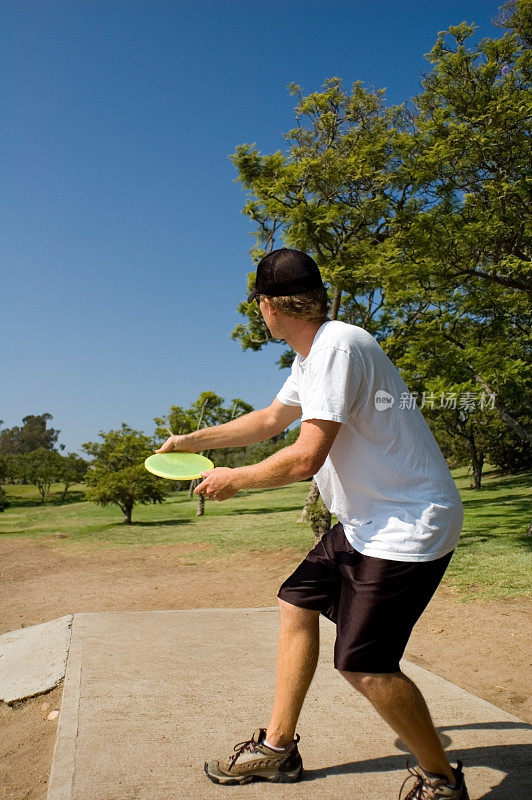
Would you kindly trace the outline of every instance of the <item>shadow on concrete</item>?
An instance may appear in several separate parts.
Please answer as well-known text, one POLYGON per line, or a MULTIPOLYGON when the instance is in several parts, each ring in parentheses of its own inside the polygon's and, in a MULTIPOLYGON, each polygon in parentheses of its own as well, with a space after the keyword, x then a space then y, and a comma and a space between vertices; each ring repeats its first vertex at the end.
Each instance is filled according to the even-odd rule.
POLYGON ((527 730, 532 732, 532 725, 524 721, 515 722, 509 721, 496 721, 494 722, 470 723, 458 725, 442 726, 438 727, 437 731, 466 730, 527 730))
MULTIPOLYGON (((490 722, 461 724, 463 725, 442 726, 436 727, 444 749, 448 749, 452 744, 452 738, 443 732, 446 731, 469 730, 523 730, 532 731, 532 726, 524 721, 520 722, 514 722, 507 721, 503 722, 490 722)), ((403 752, 410 753, 408 748, 399 738, 394 741, 395 747, 403 752)))
MULTIPOLYGON (((478 747, 457 751, 447 750, 447 756, 453 765, 459 759, 463 762, 467 782, 467 768, 483 767, 506 773, 500 783, 490 788, 487 793, 475 796, 477 800, 513 800, 532 796, 532 777, 530 769, 532 754, 532 746, 522 744, 478 747)), ((408 759, 401 755, 336 764, 330 767, 304 771, 303 781, 319 780, 331 775, 358 774, 377 772, 391 772, 406 769, 408 759)), ((499 729, 503 730, 532 727, 525 724, 500 722, 457 726, 453 729, 499 729)), ((415 763, 415 759, 411 758, 410 763, 415 763)))

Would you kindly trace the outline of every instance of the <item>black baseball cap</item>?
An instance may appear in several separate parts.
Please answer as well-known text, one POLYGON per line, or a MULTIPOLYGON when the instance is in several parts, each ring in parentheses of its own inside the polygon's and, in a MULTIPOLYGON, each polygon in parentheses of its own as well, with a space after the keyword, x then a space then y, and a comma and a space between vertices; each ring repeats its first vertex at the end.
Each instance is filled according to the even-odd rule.
POLYGON ((261 260, 257 266, 255 287, 248 297, 248 302, 252 302, 260 293, 271 297, 290 296, 304 293, 323 286, 321 275, 316 262, 307 254, 299 250, 287 248, 282 248, 270 252, 261 260))

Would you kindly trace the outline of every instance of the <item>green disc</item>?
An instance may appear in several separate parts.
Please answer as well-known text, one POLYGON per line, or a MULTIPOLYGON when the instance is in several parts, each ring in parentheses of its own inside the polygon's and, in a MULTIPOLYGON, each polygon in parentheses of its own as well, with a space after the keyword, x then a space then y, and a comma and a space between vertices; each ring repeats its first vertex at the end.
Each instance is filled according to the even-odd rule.
POLYGON ((146 469, 157 476, 174 480, 189 480, 201 477, 201 473, 214 467, 213 463, 210 459, 198 454, 186 452, 170 452, 168 453, 157 453, 150 456, 144 462, 146 469))

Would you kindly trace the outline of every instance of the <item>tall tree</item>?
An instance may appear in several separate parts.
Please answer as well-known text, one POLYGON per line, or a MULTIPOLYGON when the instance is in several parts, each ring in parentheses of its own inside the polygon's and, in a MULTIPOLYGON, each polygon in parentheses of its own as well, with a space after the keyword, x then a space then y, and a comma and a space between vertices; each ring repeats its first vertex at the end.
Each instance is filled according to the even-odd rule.
MULTIPOLYGON (((425 366, 440 352, 439 377, 452 388, 476 385, 478 392, 492 397, 499 422, 508 428, 506 436, 530 445, 530 414, 526 404, 532 380, 528 366, 531 288, 529 207, 530 121, 530 0, 505 3, 504 25, 513 32, 472 45, 474 27, 463 23, 441 33, 428 56, 432 69, 412 107, 384 108, 382 92, 366 92, 358 82, 347 95, 337 77, 325 82, 322 91, 303 97, 298 86, 290 88, 300 98, 296 111, 297 128, 287 134, 287 151, 262 156, 255 145, 241 145, 232 156, 242 184, 249 194, 244 213, 256 223, 257 245, 252 252, 256 260, 274 246, 275 238, 314 254, 330 287, 333 317, 364 326, 380 341, 392 359, 407 371, 415 353, 418 367, 410 374, 415 386, 436 378, 425 366)), ((242 303, 238 309, 249 319, 232 333, 244 348, 259 349, 270 340, 255 304, 242 303)), ((486 430, 476 431, 476 418, 455 420, 455 435, 466 439, 480 481, 478 441, 487 447, 486 430)), ((289 365, 292 353, 284 353, 279 363, 289 365)))
MULTIPOLYGON (((248 200, 242 212, 256 224, 256 245, 251 254, 257 261, 281 239, 285 244, 313 254, 329 287, 332 318, 342 317, 344 304, 352 320, 363 309, 365 324, 376 333, 386 318, 385 300, 379 290, 380 248, 388 236, 389 220, 394 205, 404 203, 405 190, 396 193, 391 176, 394 166, 395 142, 398 130, 405 125, 401 109, 386 110, 383 90, 369 91, 358 80, 347 92, 339 77, 325 80, 321 91, 304 96, 299 85, 291 84, 288 90, 299 99, 295 108, 296 127, 285 134, 288 150, 263 156, 254 145, 240 145, 232 157, 241 185, 248 193, 248 200)), ((238 310, 248 318, 247 324, 236 326, 232 337, 240 341, 244 349, 258 350, 272 340, 255 303, 250 304, 243 302, 238 310)), ((252 289, 254 276, 251 272, 247 288, 252 289)))
POLYGON ((397 184, 413 186, 415 193, 392 220, 388 252, 388 269, 383 275, 385 292, 389 302, 399 309, 394 330, 385 345, 389 353, 400 354, 399 365, 405 364, 416 351, 418 380, 439 351, 439 374, 451 381, 458 366, 463 373, 461 381, 474 381, 478 392, 493 395, 497 416, 523 443, 532 441, 526 399, 532 387, 532 377, 529 366, 530 340, 531 251, 529 217, 530 193, 527 184, 530 161, 530 52, 515 33, 470 45, 475 28, 464 23, 440 34, 428 57, 434 68, 423 82, 424 91, 415 101, 415 121, 397 175, 397 184))
POLYGON ((0 432, 0 453, 9 454, 21 454, 40 449, 54 450, 60 431, 47 427, 49 421, 53 419, 52 415, 48 413, 37 415, 28 415, 22 419, 23 425, 5 429, 0 432))

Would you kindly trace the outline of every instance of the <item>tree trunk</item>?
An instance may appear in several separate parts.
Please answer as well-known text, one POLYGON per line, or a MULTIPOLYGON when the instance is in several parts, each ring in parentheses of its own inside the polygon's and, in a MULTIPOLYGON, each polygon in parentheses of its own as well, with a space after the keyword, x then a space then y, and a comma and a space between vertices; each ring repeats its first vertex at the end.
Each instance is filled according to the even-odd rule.
MULTIPOLYGON (((205 512, 205 503, 203 495, 198 495, 198 500, 196 516, 203 516, 205 512)), ((202 407, 197 425, 196 431, 200 429, 202 425, 207 405, 207 401, 205 401, 202 407)), ((203 479, 199 478, 191 481, 189 492, 189 498, 192 499, 194 490, 199 484, 203 479)))
POLYGON ((318 493, 318 499, 313 505, 309 507, 308 514, 308 520, 310 523, 314 536, 315 545, 319 542, 323 535, 329 531, 331 526, 331 514, 324 504, 318 493))
POLYGON ((481 482, 484 459, 484 454, 478 452, 472 431, 468 433, 467 439, 472 468, 472 473, 471 488, 477 489, 477 490, 481 488, 481 482))
POLYGON ((196 516, 202 516, 204 515, 205 507, 205 499, 203 494, 199 494, 201 495, 198 495, 198 500, 196 516))
POLYGON ((124 515, 124 521, 123 519, 124 524, 132 524, 132 513, 134 502, 129 502, 127 503, 120 503, 118 504, 122 511, 124 515))
POLYGON ((331 526, 331 513, 323 505, 323 509, 317 520, 312 525, 312 527, 315 539, 315 543, 317 544, 323 536, 330 530, 331 526))
POLYGON ((313 477, 311 484, 310 489, 300 516, 298 520, 299 523, 307 521, 309 508, 315 504, 320 497, 318 488, 315 480, 313 477))
POLYGON ((513 430, 521 440, 532 443, 532 434, 519 423, 506 409, 501 402, 499 396, 481 376, 477 373, 471 365, 468 365, 473 372, 476 380, 488 395, 494 395, 494 405, 501 420, 513 430))
POLYGON ((337 286, 335 289, 331 306, 330 319, 335 320, 337 319, 340 308, 342 294, 342 290, 337 286))

